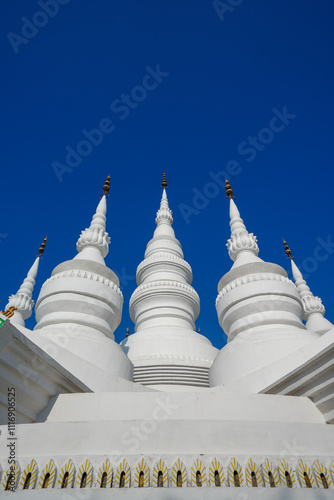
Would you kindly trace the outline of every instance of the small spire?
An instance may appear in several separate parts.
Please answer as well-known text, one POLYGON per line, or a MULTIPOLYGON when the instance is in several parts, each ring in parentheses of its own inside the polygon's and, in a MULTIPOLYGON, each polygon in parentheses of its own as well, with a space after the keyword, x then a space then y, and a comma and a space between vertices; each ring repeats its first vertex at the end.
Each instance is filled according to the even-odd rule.
POLYGON ((314 296, 303 277, 301 272, 293 260, 290 259, 291 263, 293 277, 302 302, 304 314, 304 318, 306 321, 306 327, 310 330, 322 334, 334 327, 324 316, 325 314, 325 307, 323 306, 321 298, 314 296))
POLYGON ((41 260, 44 254, 45 248, 47 241, 47 236, 46 236, 43 241, 40 247, 39 248, 39 249, 36 256, 40 258, 41 260))
POLYGON ((107 199, 110 194, 110 175, 108 175, 103 187, 103 192, 100 197, 102 198, 103 195, 105 195, 107 199))
POLYGON ((248 233, 245 225, 241 217, 238 209, 234 201, 231 196, 230 201, 230 216, 231 238, 227 241, 227 246, 230 258, 235 262, 240 258, 238 266, 242 263, 247 263, 262 260, 258 258, 259 249, 256 236, 252 233, 248 233))
POLYGON ((200 327, 198 327, 198 333, 202 332, 201 331, 200 327))
POLYGON ((108 255, 110 239, 108 234, 106 231, 106 218, 107 206, 106 195, 103 195, 97 207, 89 228, 82 231, 76 246, 78 254, 74 259, 83 259, 94 260, 105 266, 104 258, 108 255))
POLYGON ((126 337, 129 337, 129 328, 127 328, 126 331, 126 337))
POLYGON ((163 178, 161 188, 164 189, 168 189, 167 185, 167 181, 165 171, 163 174, 163 178))
POLYGON ((285 255, 287 256, 287 260, 291 260, 289 261, 296 259, 293 256, 289 246, 288 245, 284 238, 283 239, 283 243, 285 251, 285 255))
POLYGON ((235 197, 233 193, 233 191, 229 182, 225 177, 226 198, 234 198, 235 200, 235 197))
POLYGON ((34 263, 30 269, 20 288, 16 294, 10 296, 5 310, 9 310, 14 307, 14 313, 13 322, 25 327, 25 321, 31 316, 34 303, 32 299, 32 295, 34 288, 40 260, 43 253, 45 245, 44 243, 46 238, 39 249, 42 250, 41 255, 38 253, 34 263), (44 247, 42 247, 43 243, 44 247))

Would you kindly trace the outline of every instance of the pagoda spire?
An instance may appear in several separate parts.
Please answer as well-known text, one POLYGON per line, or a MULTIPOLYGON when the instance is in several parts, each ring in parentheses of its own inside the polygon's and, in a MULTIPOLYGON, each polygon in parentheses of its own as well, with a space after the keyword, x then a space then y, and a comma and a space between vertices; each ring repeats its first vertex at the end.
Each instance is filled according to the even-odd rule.
POLYGON ((166 237, 170 237, 174 238, 175 234, 173 228, 172 229, 173 219, 172 212, 169 206, 166 189, 168 189, 167 184, 166 175, 164 172, 163 176, 162 187, 163 191, 159 209, 157 212, 155 222, 157 227, 154 233, 154 237, 165 235, 166 237))
POLYGON ((13 307, 16 309, 13 316, 12 322, 16 323, 22 326, 25 326, 25 321, 31 316, 34 303, 32 299, 32 294, 34 289, 36 276, 38 271, 39 263, 44 253, 45 246, 47 241, 47 237, 46 237, 40 247, 36 258, 34 263, 30 269, 27 275, 17 293, 9 297, 9 301, 6 307, 6 311, 9 307, 13 307))
POLYGON ((105 265, 104 259, 109 251, 110 238, 106 230, 106 219, 107 205, 106 200, 110 192, 110 176, 108 176, 103 188, 103 193, 91 222, 90 227, 82 231, 76 246, 78 254, 75 258, 77 259, 92 260, 103 265, 105 265))
POLYGON ((208 371, 217 352, 208 339, 196 332, 195 323, 200 311, 200 301, 197 293, 191 285, 193 277, 191 267, 184 259, 181 243, 177 240, 172 226, 173 220, 166 193, 167 187, 166 173, 164 174, 162 184, 162 196, 159 209, 156 215, 156 226, 152 239, 147 243, 144 260, 137 266, 136 277, 137 287, 132 294, 129 304, 130 316, 135 325, 135 333, 125 338, 122 344, 127 355, 134 365, 134 381, 160 390, 175 391, 175 386, 188 386, 203 387, 208 386, 208 371))
POLYGON ((306 322, 306 327, 310 330, 322 334, 326 332, 334 327, 328 320, 324 318, 325 311, 325 307, 323 306, 321 298, 314 296, 303 277, 301 272, 292 258, 290 258, 293 277, 302 302, 304 314, 304 319, 306 322))
POLYGON ((235 262, 235 265, 239 265, 262 260, 258 258, 259 249, 256 236, 252 233, 248 232, 233 198, 235 198, 229 182, 225 180, 226 188, 226 198, 229 198, 230 208, 230 217, 231 237, 227 243, 228 252, 231 260, 235 262))

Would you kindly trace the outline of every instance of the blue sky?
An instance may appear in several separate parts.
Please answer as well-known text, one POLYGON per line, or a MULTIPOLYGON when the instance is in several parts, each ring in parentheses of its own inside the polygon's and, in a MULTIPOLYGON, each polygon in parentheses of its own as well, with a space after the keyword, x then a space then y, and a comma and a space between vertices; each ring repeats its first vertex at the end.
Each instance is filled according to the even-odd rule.
MULTIPOLYGON (((34 295, 36 301, 41 286, 58 263, 76 255, 75 244, 82 229, 88 226, 97 204, 106 175, 111 173, 111 195, 108 201, 107 228, 111 238, 110 252, 105 261, 122 279, 124 298, 123 320, 116 333, 117 342, 123 338, 127 327, 133 328, 128 312, 128 301, 135 287, 135 272, 155 228, 154 219, 160 202, 162 173, 166 171, 169 185, 168 196, 174 215, 174 228, 194 275, 193 285, 201 297, 201 313, 196 325, 219 349, 227 339, 218 324, 215 306, 218 280, 232 267, 225 246, 229 233, 228 204, 218 180, 229 173, 239 209, 248 229, 258 236, 261 258, 289 268, 283 252, 282 237, 286 238, 314 293, 322 297, 329 319, 334 321, 332 279, 334 267, 333 188, 334 151, 333 146, 333 39, 334 3, 322 0, 269 1, 265 0, 229 0, 214 3, 210 0, 156 1, 76 0, 1 2, 0 36, 2 88, 1 97, 1 153, 2 177, 0 242, 1 268, 0 297, 4 308, 9 294, 16 292, 33 261, 38 248, 46 233, 50 240, 41 264, 34 295), (99 127, 102 132, 89 133, 99 127)), ((33 318, 26 324, 33 328, 33 318)))

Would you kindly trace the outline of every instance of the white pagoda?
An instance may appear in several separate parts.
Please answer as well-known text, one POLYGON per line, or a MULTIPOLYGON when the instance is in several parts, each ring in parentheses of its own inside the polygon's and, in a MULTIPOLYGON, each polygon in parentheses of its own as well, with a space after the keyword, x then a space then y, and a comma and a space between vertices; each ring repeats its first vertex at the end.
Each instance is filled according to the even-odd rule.
POLYGON ((219 352, 204 335, 196 332, 195 322, 200 310, 200 300, 192 285, 192 269, 184 259, 182 248, 172 228, 173 219, 167 197, 167 180, 164 174, 162 196, 153 237, 147 244, 144 259, 137 268, 137 285, 128 304, 135 329, 118 346, 113 335, 121 320, 123 299, 116 274, 104 264, 110 241, 106 228, 107 198, 109 194, 110 176, 106 181, 101 199, 89 227, 82 232, 77 243, 77 255, 71 260, 59 264, 42 287, 35 306, 36 324, 33 332, 25 327, 25 320, 31 316, 34 303, 32 298, 39 262, 44 252, 45 240, 32 267, 20 288, 0 315, 0 498, 34 498, 149 499, 277 499, 334 498, 334 326, 324 318, 325 310, 320 299, 312 294, 295 263, 288 245, 284 242, 287 256, 291 261, 294 283, 281 266, 260 260, 257 238, 247 230, 236 205, 231 187, 226 180, 226 192, 229 199, 231 236, 226 246, 233 265, 219 281, 216 305, 219 323, 227 336, 228 343, 219 352))

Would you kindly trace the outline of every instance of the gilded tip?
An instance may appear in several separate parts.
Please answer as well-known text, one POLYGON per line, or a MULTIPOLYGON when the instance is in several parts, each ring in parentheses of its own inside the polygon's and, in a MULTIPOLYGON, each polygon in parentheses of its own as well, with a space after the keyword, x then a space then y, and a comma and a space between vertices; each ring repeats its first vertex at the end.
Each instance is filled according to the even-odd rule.
POLYGON ((37 257, 40 257, 40 259, 42 258, 45 250, 45 248, 47 241, 47 236, 46 236, 43 241, 37 253, 37 257))
POLYGON ((107 199, 110 194, 110 175, 108 175, 103 187, 103 193, 101 195, 101 199, 103 195, 105 195, 107 199))
POLYGON ((225 177, 226 198, 226 199, 228 198, 232 199, 233 197, 235 200, 235 197, 233 193, 233 191, 229 182, 225 177))
POLYGON ((129 335, 129 328, 127 328, 126 331, 126 337, 130 336, 129 335))
POLYGON ((167 181, 165 171, 163 174, 163 178, 161 188, 164 189, 168 189, 167 185, 167 181))
POLYGON ((283 237, 283 243, 285 251, 285 255, 287 256, 287 260, 293 260, 294 258, 290 249, 287 243, 283 237))

